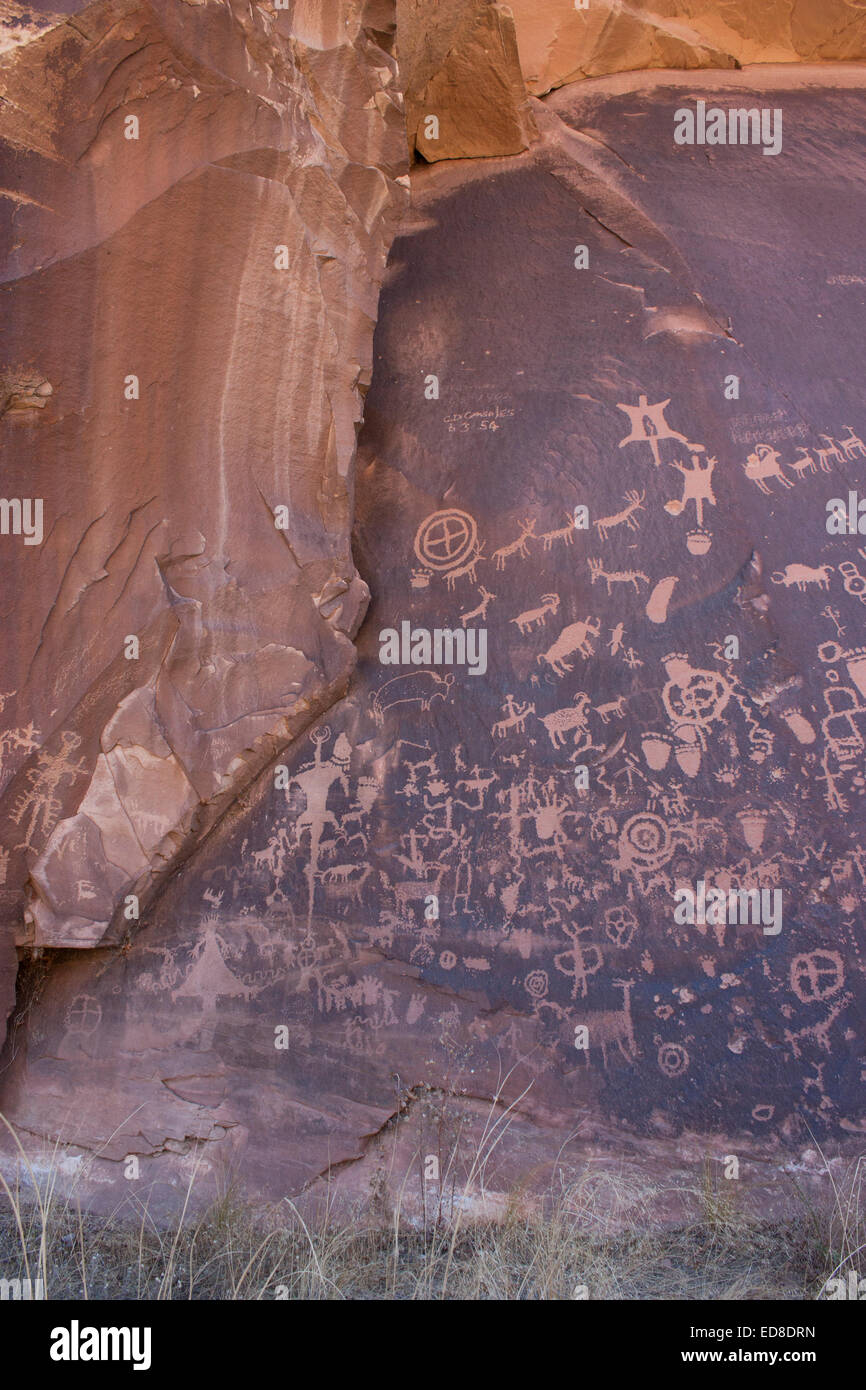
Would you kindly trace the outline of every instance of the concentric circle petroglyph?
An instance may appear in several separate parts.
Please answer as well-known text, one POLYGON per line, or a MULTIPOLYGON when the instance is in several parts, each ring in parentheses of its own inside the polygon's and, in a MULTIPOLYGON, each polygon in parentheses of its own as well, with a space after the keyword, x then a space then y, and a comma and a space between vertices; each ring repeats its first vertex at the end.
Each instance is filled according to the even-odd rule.
POLYGON ((436 571, 444 572, 459 566, 474 550, 477 539, 477 526, 473 517, 467 512, 457 509, 448 509, 432 513, 421 523, 416 534, 414 545, 415 553, 424 565, 436 571))

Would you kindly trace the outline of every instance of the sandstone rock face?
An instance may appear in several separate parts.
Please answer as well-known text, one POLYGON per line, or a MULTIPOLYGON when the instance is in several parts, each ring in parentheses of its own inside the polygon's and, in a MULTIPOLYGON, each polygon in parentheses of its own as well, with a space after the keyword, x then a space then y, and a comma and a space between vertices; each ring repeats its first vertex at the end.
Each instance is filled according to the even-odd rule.
POLYGON ((856 0, 833 0, 791 5, 788 0, 767 0, 758 6, 745 0, 597 0, 578 8, 574 0, 511 0, 523 73, 529 90, 537 95, 581 78, 648 68, 734 68, 748 64, 859 60, 866 56, 866 12, 856 0))
POLYGON ((458 157, 485 157, 515 154, 525 150, 534 135, 534 122, 527 103, 511 10, 507 6, 482 0, 448 0, 432 9, 426 0, 398 0, 399 64, 405 94, 407 129, 410 148, 430 163, 458 157))
MULTIPOLYGON (((776 69, 749 75, 620 76, 572 87, 535 106, 540 139, 520 158, 417 169, 414 212, 395 244, 380 313, 357 472, 355 555, 373 595, 349 692, 267 769, 160 894, 126 949, 79 951, 25 970, 0 1103, 34 1141, 69 1140, 68 1175, 92 1203, 112 1207, 129 1191, 120 1160, 134 1154, 155 1206, 235 1172, 255 1194, 353 1197, 390 1187, 419 1215, 442 1200, 446 1172, 483 1190, 490 1210, 517 1179, 527 1187, 586 1164, 696 1184, 706 1155, 737 1154, 761 1204, 788 1163, 808 1173, 817 1139, 830 1154, 862 1143, 866 693, 863 629, 866 559, 857 535, 827 531, 827 501, 864 487, 866 432, 859 353, 864 293, 859 230, 866 212, 866 84, 862 70, 776 69), (673 113, 700 100, 724 110, 754 106, 784 113, 783 150, 676 145, 673 113), (724 895, 724 916, 700 910, 701 885, 724 895), (754 894, 742 922, 729 915, 729 891, 754 894), (450 662, 464 636, 472 662, 450 662)), ((138 786, 162 748, 148 742, 157 687, 119 692, 102 721, 105 769, 87 770, 88 819, 96 826, 102 785, 138 786)), ((33 432, 63 418, 57 360, 39 363, 54 391, 44 408, 16 412, 33 432)), ((199 595, 209 567, 179 558, 172 587, 199 595)), ((39 392, 38 371, 18 392, 39 392)))
POLYGON ((1 61, 4 261, 0 355, 0 443, 10 515, 0 542, 4 621, 15 633, 4 654, 0 867, 2 871, 3 1017, 12 1001, 15 946, 93 947, 128 930, 152 890, 272 755, 344 689, 356 655, 351 639, 368 600, 350 550, 351 468, 370 370, 372 333, 385 257, 406 201, 403 114, 393 54, 394 14, 386 0, 253 7, 227 0, 199 4, 108 2, 21 11, 1 61))

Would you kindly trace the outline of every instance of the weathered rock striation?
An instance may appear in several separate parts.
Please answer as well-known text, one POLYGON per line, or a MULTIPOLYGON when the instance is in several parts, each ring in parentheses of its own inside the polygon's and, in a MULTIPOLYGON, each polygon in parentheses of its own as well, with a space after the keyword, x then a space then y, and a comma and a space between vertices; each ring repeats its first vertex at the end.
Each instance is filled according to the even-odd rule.
POLYGON ((1 449, 5 495, 41 506, 43 538, 4 535, 0 547, 6 625, 1 822, 4 1016, 13 996, 14 946, 91 947, 119 935, 153 888, 276 751, 344 690, 356 656, 351 640, 368 598, 350 555, 351 467, 371 366, 371 339, 385 257, 406 200, 403 113, 393 54, 393 6, 384 2, 252 7, 222 0, 204 5, 113 1, 67 7, 0 58, 4 223, 1 449))

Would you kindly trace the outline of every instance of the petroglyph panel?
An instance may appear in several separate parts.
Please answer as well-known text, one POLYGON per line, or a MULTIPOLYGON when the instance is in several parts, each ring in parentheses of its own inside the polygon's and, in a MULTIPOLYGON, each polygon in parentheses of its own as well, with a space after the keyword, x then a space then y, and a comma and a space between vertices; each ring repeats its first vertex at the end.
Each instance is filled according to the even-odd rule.
MULTIPOLYGON (((485 172, 442 165, 416 175, 414 224, 397 243, 383 303, 357 469, 355 562, 373 592, 351 690, 269 767, 117 951, 55 966, 26 1026, 30 1040, 8 1069, 4 1104, 37 1131, 54 1132, 57 1087, 76 1086, 80 1144, 149 1155, 159 1175, 165 1135, 200 1139, 211 1167, 238 1162, 260 1190, 301 1192, 327 1172, 337 1181, 422 1087, 474 1103, 500 1094, 534 1130, 551 1165, 572 1133, 602 1145, 730 1134, 769 1157, 819 1140, 837 1146, 863 1135, 866 702, 866 541, 827 531, 827 499, 866 485, 861 288, 828 286, 825 268, 841 229, 817 209, 835 205, 855 247, 866 202, 848 172, 866 161, 866 95, 861 84, 806 95, 777 71, 758 92, 744 76, 713 99, 785 106, 785 157, 675 148, 671 112, 693 87, 669 76, 634 91, 559 92, 539 114, 540 146, 485 172), (587 176, 576 134, 589 118, 602 136, 587 176), (670 311, 666 327, 645 334, 644 307, 670 311), (479 631, 485 632, 485 670, 468 658, 479 631), (683 329, 699 309, 720 331, 683 329), (589 246, 588 268, 575 267, 574 245, 589 246)), ((25 783, 16 806, 23 840, 47 813, 25 783)), ((50 766, 57 785, 76 776, 77 747, 61 742, 50 766)), ((492 1181, 521 1172, 521 1148, 504 1143, 492 1181)))

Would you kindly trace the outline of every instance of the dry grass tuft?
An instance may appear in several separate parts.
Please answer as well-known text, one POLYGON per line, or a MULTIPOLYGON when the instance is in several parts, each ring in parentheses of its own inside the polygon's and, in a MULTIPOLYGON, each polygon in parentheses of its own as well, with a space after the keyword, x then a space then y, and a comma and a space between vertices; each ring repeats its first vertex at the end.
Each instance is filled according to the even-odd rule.
POLYGON ((268 1210, 253 1210, 228 1193, 203 1214, 190 1215, 192 1183, 182 1212, 167 1230, 141 1205, 122 1218, 104 1219, 80 1211, 73 1197, 59 1197, 55 1165, 38 1178, 16 1136, 24 1181, 14 1188, 0 1178, 0 1278, 41 1280, 48 1299, 215 1300, 295 1299, 470 1300, 666 1300, 815 1299, 828 1278, 865 1266, 864 1159, 852 1163, 841 1181, 831 1175, 832 1208, 822 1213, 803 1200, 803 1215, 787 1222, 750 1221, 738 1213, 728 1184, 715 1184, 707 1167, 695 1220, 672 1230, 652 1221, 661 1194, 594 1171, 550 1194, 543 1213, 528 1210, 519 1193, 498 1222, 469 1221, 458 1198, 451 1203, 452 1218, 418 1230, 403 1220, 398 1206, 383 1223, 381 1208, 369 1207, 349 1223, 326 1215, 312 1228, 289 1199, 268 1210))

